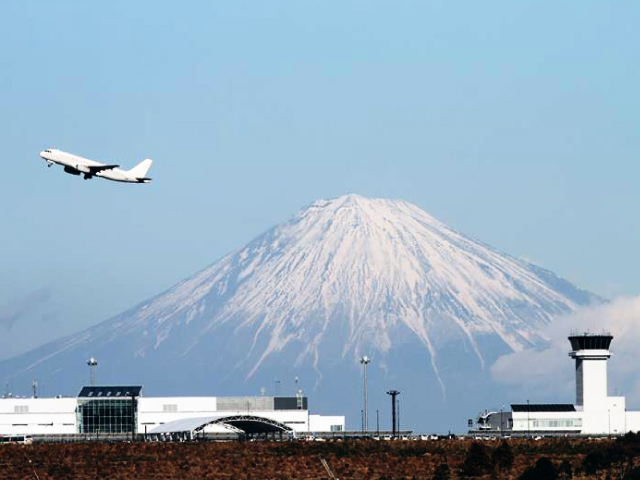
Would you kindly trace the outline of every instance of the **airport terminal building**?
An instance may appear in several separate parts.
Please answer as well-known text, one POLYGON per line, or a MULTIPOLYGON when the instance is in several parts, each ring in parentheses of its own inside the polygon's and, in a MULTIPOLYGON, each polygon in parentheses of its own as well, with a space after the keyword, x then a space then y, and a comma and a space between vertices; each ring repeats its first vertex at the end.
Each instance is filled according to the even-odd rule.
POLYGON ((576 396, 575 404, 511 404, 511 412, 486 412, 477 419, 474 432, 528 435, 553 434, 568 435, 620 435, 631 431, 636 432, 640 430, 640 411, 627 411, 625 396, 608 396, 607 365, 611 354, 609 349, 613 336, 608 334, 598 335, 585 333, 568 337, 572 348, 569 356, 575 360, 576 396))
POLYGON ((182 432, 185 424, 193 425, 189 430, 211 433, 243 433, 248 427, 251 432, 310 433, 343 432, 345 427, 345 417, 316 415, 308 411, 308 398, 301 395, 290 397, 144 397, 141 386, 85 386, 76 397, 36 398, 7 397, 0 399, 0 436, 19 435, 45 436, 50 435, 88 435, 137 433, 141 434, 182 432))

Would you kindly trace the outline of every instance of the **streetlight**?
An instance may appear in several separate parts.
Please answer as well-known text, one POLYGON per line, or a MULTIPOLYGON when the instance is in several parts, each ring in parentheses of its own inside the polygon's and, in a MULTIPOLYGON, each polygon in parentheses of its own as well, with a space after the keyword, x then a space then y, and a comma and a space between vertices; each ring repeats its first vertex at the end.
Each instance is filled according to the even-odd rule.
POLYGON ((274 380, 275 388, 275 396, 277 397, 279 394, 279 388, 281 381, 277 379, 274 380))
POLYGON ((98 361, 93 357, 91 357, 87 362, 88 367, 89 365, 90 371, 90 385, 95 387, 96 383, 96 378, 95 369, 98 364, 98 361))
POLYGON ((400 392, 396 390, 388 390, 390 391, 385 392, 391 396, 392 406, 392 431, 393 433, 392 438, 396 439, 396 431, 397 433, 396 426, 396 396, 400 394, 400 392))
POLYGON ((365 434, 368 429, 367 406, 367 365, 372 361, 367 356, 363 356, 359 362, 363 365, 364 371, 364 376, 363 380, 364 386, 364 423, 363 421, 364 429, 365 434))

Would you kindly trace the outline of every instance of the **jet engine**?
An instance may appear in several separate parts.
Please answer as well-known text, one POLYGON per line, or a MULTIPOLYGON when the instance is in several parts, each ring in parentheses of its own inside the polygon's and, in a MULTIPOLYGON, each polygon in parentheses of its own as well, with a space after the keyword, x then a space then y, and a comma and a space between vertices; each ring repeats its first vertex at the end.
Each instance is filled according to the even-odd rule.
POLYGON ((72 175, 80 175, 81 172, 74 168, 69 166, 65 166, 64 169, 65 172, 72 175))
POLYGON ((84 165, 80 164, 76 164, 75 167, 75 169, 82 173, 91 174, 91 170, 84 165))

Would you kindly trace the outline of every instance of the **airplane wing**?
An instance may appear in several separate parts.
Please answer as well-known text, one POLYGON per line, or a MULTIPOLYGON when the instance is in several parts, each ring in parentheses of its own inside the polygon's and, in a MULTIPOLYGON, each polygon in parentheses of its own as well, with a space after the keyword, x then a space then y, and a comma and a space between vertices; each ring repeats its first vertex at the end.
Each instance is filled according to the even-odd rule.
POLYGON ((117 168, 121 165, 100 165, 98 166, 88 166, 86 167, 90 170, 90 174, 93 175, 102 171, 117 168))

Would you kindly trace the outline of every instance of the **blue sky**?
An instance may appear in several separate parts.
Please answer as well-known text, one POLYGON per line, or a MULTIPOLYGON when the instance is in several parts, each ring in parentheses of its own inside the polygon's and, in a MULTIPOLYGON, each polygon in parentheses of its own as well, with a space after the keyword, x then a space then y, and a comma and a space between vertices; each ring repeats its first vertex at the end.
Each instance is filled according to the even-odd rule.
POLYGON ((509 253, 536 262, 597 293, 610 297, 640 293, 640 228, 638 219, 640 164, 640 65, 639 40, 640 4, 634 1, 506 1, 478 2, 385 0, 174 2, 61 2, 9 0, 0 3, 2 54, 0 58, 0 128, 4 147, 0 188, 0 359, 105 319, 157 293, 230 252, 314 200, 348 193, 407 199, 457 229, 509 253), (146 157, 154 158, 152 185, 126 185, 99 180, 85 181, 44 165, 36 152, 53 147, 129 167, 146 157))

